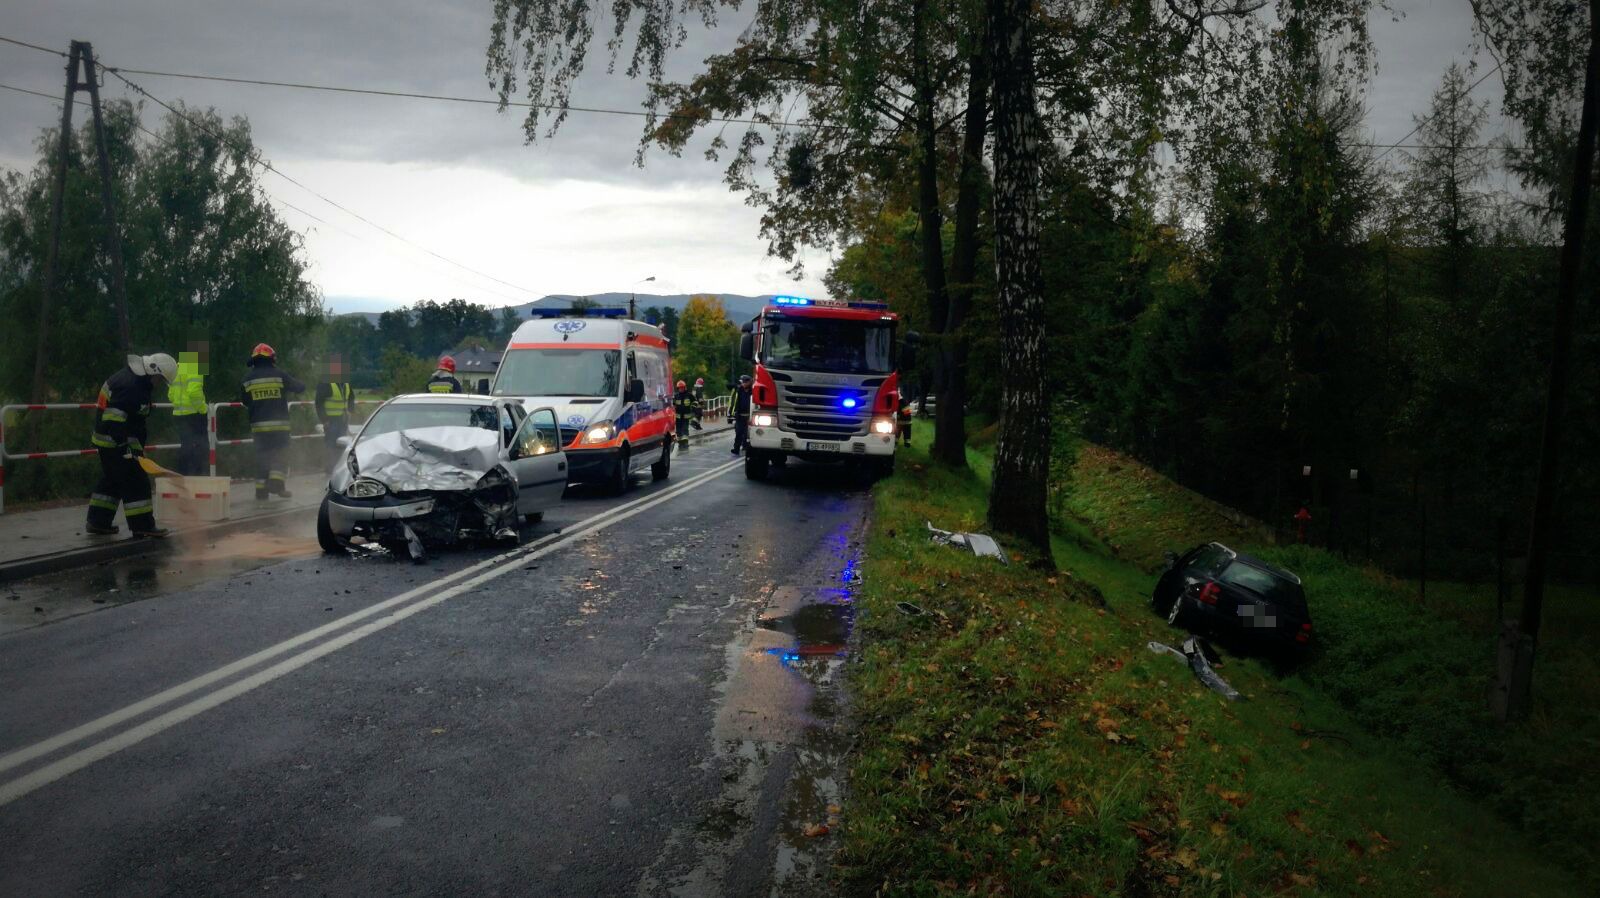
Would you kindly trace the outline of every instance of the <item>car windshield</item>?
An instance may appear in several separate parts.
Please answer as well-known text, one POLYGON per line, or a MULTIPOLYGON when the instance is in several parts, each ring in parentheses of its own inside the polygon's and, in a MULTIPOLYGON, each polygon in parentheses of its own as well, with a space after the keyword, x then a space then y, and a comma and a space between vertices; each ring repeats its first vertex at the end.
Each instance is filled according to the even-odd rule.
POLYGON ((1223 582, 1241 587, 1279 604, 1287 606, 1292 609, 1302 609, 1304 605, 1303 593, 1300 587, 1292 582, 1251 564, 1235 561, 1224 569, 1220 578, 1223 582))
POLYGON ((610 397, 618 395, 620 350, 588 349, 522 349, 507 352, 500 366, 492 391, 495 396, 559 396, 610 397))
POLYGON ((857 374, 887 374, 893 370, 893 325, 889 323, 815 318, 768 319, 763 329, 763 364, 781 370, 807 370, 857 374))
POLYGON ((390 432, 420 428, 449 426, 479 428, 498 432, 497 411, 493 404, 440 403, 393 403, 380 408, 366 424, 359 437, 364 440, 390 432))

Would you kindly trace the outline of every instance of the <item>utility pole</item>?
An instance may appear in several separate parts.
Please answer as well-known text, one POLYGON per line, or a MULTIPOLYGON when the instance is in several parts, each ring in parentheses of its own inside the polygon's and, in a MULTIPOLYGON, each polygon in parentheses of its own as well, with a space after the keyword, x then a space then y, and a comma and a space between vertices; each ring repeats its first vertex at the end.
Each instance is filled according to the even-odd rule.
MULTIPOLYGON (((636 292, 630 291, 630 299, 629 303, 628 316, 630 320, 638 320, 636 305, 636 292)), ((650 276, 635 282, 632 286, 635 291, 638 284, 648 282, 652 282, 656 280, 655 276, 650 276)))
POLYGON ((105 227, 106 251, 112 262, 113 297, 116 304, 121 344, 125 352, 131 351, 131 337, 126 305, 125 275, 115 208, 110 166, 92 48, 87 41, 72 41, 68 55, 65 89, 52 188, 50 223, 38 322, 36 328, 36 353, 32 389, 34 403, 47 400, 46 370, 49 317, 58 281, 57 270, 64 205, 66 174, 72 147, 72 111, 77 91, 86 89, 90 95, 96 143, 105 227))

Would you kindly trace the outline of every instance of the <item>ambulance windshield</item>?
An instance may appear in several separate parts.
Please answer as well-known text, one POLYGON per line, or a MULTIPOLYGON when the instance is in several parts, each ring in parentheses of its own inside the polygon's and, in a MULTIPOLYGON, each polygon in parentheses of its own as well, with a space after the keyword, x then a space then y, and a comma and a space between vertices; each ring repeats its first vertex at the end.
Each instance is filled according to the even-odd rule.
POLYGON ((497 374, 492 393, 498 396, 533 396, 614 397, 619 395, 619 369, 620 351, 607 349, 515 349, 506 353, 497 374))

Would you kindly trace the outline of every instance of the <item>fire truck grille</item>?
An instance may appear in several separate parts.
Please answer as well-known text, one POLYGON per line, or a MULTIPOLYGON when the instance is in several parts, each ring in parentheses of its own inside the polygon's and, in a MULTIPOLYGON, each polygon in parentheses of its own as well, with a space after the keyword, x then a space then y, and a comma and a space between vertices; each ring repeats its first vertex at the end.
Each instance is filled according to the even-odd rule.
POLYGON ((841 441, 867 432, 871 413, 872 391, 859 387, 781 383, 779 389, 781 425, 804 439, 822 441, 841 441))

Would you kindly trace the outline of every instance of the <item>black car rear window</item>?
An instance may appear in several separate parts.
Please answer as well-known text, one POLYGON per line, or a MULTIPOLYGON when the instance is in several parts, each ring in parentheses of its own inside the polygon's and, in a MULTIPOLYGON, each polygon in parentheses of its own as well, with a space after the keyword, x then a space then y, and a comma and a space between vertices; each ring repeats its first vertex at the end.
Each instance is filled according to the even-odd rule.
POLYGON ((1244 588, 1291 610, 1304 611, 1303 591, 1299 585, 1261 568, 1236 560, 1224 569, 1220 578, 1223 582, 1244 588))

